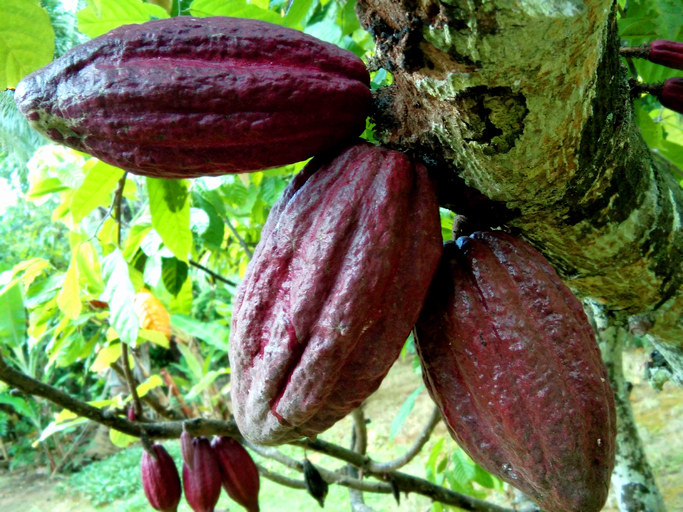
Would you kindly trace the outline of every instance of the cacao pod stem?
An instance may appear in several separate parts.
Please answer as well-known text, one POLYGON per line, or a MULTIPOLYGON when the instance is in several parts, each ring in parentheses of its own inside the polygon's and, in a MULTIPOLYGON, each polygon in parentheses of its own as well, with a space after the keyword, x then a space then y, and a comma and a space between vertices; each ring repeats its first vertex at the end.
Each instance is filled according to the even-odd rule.
POLYGON ((154 509, 163 512, 176 512, 182 493, 180 479, 175 463, 163 446, 155 443, 151 448, 151 452, 146 450, 143 451, 140 464, 143 489, 148 501, 154 509))
POLYGON ((212 440, 212 446, 215 452, 220 466, 223 486, 230 498, 244 507, 249 512, 259 512, 258 496, 260 485, 260 479, 257 467, 249 453, 237 440, 227 437, 217 437, 212 440))

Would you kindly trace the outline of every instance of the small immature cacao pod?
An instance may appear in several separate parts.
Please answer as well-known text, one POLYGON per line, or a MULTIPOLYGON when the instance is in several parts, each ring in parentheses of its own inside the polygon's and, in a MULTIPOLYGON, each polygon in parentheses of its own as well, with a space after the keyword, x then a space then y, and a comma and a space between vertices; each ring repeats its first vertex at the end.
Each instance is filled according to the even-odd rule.
POLYGON ((321 508, 324 508, 324 502, 329 490, 329 484, 324 480, 316 467, 305 457, 302 464, 303 468, 305 486, 310 495, 317 501, 321 508))
POLYGON ((683 77, 673 77, 675 78, 670 78, 665 81, 660 93, 659 96, 660 101, 663 106, 678 113, 683 114, 683 77))
POLYGON ((222 17, 197 18, 182 16, 119 27, 72 49, 57 60, 24 78, 16 87, 15 102, 34 128, 55 141, 89 154, 136 174, 170 178, 183 178, 260 170, 301 161, 362 133, 370 102, 369 75, 362 61, 352 53, 298 31, 257 20, 222 17))
POLYGON ((443 257, 416 327, 416 344, 428 390, 442 412, 450 434, 473 459, 487 470, 521 490, 549 512, 598 512, 605 503, 615 455, 616 418, 614 398, 593 332, 580 304, 543 256, 525 241, 500 232, 481 232, 446 243, 443 257))
POLYGON ((220 496, 221 486, 221 478, 220 467, 215 454, 208 439, 204 437, 197 437, 192 440, 192 453, 193 457, 192 464, 183 463, 183 487, 187 501, 194 512, 213 512, 220 496))
POLYGON ((258 496, 260 485, 260 479, 257 467, 248 451, 237 441, 229 437, 215 437, 211 443, 221 468, 222 484, 231 499, 241 505, 249 512, 259 512, 258 496))
POLYGON ((161 444, 154 444, 152 448, 154 453, 143 451, 140 465, 141 469, 141 476, 144 492, 149 502, 154 509, 163 512, 176 512, 182 494, 179 474, 172 458, 161 444))
POLYGON ((275 444, 318 434, 356 408, 379 386, 401 349, 414 324, 441 253, 441 231, 436 191, 424 167, 398 152, 360 142, 337 153, 317 156, 295 177, 271 211, 254 254, 234 301, 230 339, 231 393, 234 414, 241 433, 253 443, 275 444))
POLYGON ((654 63, 675 69, 683 69, 683 42, 679 42, 664 40, 656 40, 649 44, 648 60, 654 63))

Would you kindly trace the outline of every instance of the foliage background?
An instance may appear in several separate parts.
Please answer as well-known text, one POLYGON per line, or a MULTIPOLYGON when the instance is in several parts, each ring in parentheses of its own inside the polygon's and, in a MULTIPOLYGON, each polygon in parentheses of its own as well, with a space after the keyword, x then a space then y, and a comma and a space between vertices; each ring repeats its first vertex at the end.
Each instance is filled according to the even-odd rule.
MULTIPOLYGON (((132 176, 82 153, 49 143, 31 129, 15 108, 11 89, 27 74, 43 66, 77 44, 123 24, 176 15, 210 16, 223 15, 261 19, 297 29, 352 51, 367 61, 372 57, 373 41, 356 20, 353 0, 226 0, 143 1, 139 0, 0 0, 0 89, 0 171, 0 189, 5 199, 0 208, 0 348, 17 369, 93 403, 124 412, 131 397, 125 392, 113 393, 107 368, 121 357, 121 342, 148 349, 151 371, 142 384, 142 393, 160 393, 164 388, 158 370, 167 369, 194 415, 225 415, 220 399, 227 392, 229 368, 227 349, 232 297, 257 242, 269 210, 302 163, 252 174, 170 181, 132 176), (150 289, 171 314, 173 341, 141 329, 133 298, 142 289, 150 289), (98 299, 109 303, 105 310, 92 305, 98 299), (122 204, 117 218, 116 195, 122 204)), ((58 466, 65 454, 59 447, 78 438, 85 422, 41 400, 16 394, 0 384, 0 438, 6 442, 12 467, 29 464, 58 466)), ((637 45, 656 39, 683 40, 680 6, 675 0, 621 0, 619 26, 625 45, 637 45)), ((662 108, 653 97, 644 96, 635 100, 635 114, 644 136, 656 157, 668 162, 683 186, 683 133, 680 115, 662 108)), ((484 489, 500 489, 500 484, 467 460, 453 445, 438 444, 424 464, 426 478, 474 495, 482 495, 484 489)), ((632 77, 642 82, 660 82, 677 72, 642 61, 628 61, 632 77)), ((419 390, 409 396, 393 422, 397 433, 414 404, 419 390)), ((391 82, 391 74, 382 69, 372 74, 373 89, 391 82)), ((455 212, 442 211, 443 237, 449 237, 455 212)), ((112 433, 112 442, 126 447, 133 439, 112 433)), ((78 469, 83 459, 73 458, 65 462, 65 468, 78 469)), ((402 355, 409 360, 415 356, 409 340, 402 355)), ((371 123, 363 136, 373 141, 371 123)), ((171 406, 181 405, 171 396, 171 406)))

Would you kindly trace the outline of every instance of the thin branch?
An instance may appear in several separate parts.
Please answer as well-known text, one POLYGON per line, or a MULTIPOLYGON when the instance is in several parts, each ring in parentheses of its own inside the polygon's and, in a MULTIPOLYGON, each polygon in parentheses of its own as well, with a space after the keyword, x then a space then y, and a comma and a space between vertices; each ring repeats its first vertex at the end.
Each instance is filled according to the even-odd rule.
MULTIPOLYGON (((107 410, 99 409, 73 397, 62 391, 28 376, 8 366, 4 360, 0 350, 0 379, 30 395, 42 397, 78 415, 130 435, 140 437, 144 435, 154 439, 165 439, 178 438, 184 428, 194 437, 215 435, 228 436, 244 441, 234 421, 229 421, 198 418, 182 421, 173 421, 157 423, 132 422, 107 410)), ((512 510, 446 489, 423 479, 397 471, 383 472, 374 472, 369 469, 371 458, 326 441, 305 439, 290 444, 326 454, 362 469, 365 475, 374 477, 384 481, 375 483, 358 480, 336 472, 321 470, 322 477, 340 485, 348 486, 352 485, 362 491, 380 493, 393 493, 392 484, 401 492, 412 492, 426 496, 436 501, 455 506, 467 511, 484 512, 513 512, 512 510)), ((280 458, 285 457, 274 449, 252 446, 255 451, 267 450, 272 456, 280 458)), ((301 467, 300 462, 296 461, 297 469, 301 467)))
POLYGON ((230 218, 225 217, 224 220, 226 224, 234 236, 235 236, 250 260, 252 259, 253 253, 245 241, 239 234, 236 229, 232 224, 229 219, 230 218))
POLYGON ((127 176, 127 170, 118 182, 117 189, 115 193, 114 204, 114 214, 117 225, 117 245, 121 246, 121 229, 122 225, 121 220, 121 216, 123 193, 127 176))
MULTIPOLYGON (((152 408, 160 417, 172 420, 179 420, 184 418, 184 416, 175 410, 162 404, 157 397, 151 394, 153 390, 151 391, 140 399, 152 408)), ((125 379, 125 373, 121 366, 115 363, 110 366, 117 374, 120 378, 125 379)))
POLYGON ((79 434, 76 438, 71 444, 68 450, 63 456, 61 461, 57 465, 51 473, 51 477, 53 477, 60 472, 63 467, 71 460, 79 447, 84 437, 93 429, 96 424, 91 422, 85 424, 85 425, 79 434))
POLYGON ((370 462, 367 467, 372 471, 378 473, 383 472, 394 471, 408 464, 421 450, 430 438, 433 431, 440 421, 441 417, 438 407, 435 406, 427 422, 422 431, 411 447, 402 456, 390 461, 382 463, 378 462, 370 462))
POLYGON ((137 392, 137 386, 129 364, 128 345, 126 342, 121 344, 122 350, 122 365, 126 382, 132 397, 133 405, 135 413, 135 417, 141 421, 143 418, 143 411, 139 396, 137 392))
MULTIPOLYGON (((367 432, 364 411, 360 407, 352 411, 351 415, 353 420, 352 441, 351 449, 357 453, 365 456, 367 449, 367 432)), ((363 495, 361 491, 349 486, 349 495, 351 508, 352 512, 374 512, 370 508, 365 505, 363 495)), ((357 467, 349 464, 346 468, 347 473, 351 478, 362 479, 362 474, 357 467)))
POLYGON ((210 275, 215 279, 224 283, 231 286, 237 286, 237 283, 226 278, 220 275, 201 264, 195 261, 190 259, 189 264, 201 270, 210 275))
POLYGON ((280 485, 295 489, 303 490, 307 489, 304 481, 290 478, 279 474, 269 470, 262 465, 256 464, 260 475, 280 485))

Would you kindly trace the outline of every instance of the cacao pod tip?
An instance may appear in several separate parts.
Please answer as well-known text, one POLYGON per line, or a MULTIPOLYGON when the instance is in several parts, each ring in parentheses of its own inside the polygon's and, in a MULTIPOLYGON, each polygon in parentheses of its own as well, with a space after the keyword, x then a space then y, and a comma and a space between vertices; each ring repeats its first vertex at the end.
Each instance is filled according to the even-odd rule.
POLYGON ((306 487, 310 495, 317 501, 321 508, 324 508, 324 502, 328 492, 329 485, 322 477, 316 467, 305 457, 302 464, 303 466, 304 479, 306 487))
POLYGON ((162 445, 155 443, 151 452, 144 450, 142 454, 140 466, 143 490, 148 501, 153 508, 162 512, 176 512, 182 493, 180 478, 174 461, 162 445))
POLYGON ((193 469, 194 451, 194 446, 192 436, 184 429, 180 436, 181 446, 181 452, 182 458, 185 464, 187 464, 190 469, 193 469))
POLYGON ((648 60, 656 64, 675 69, 683 69, 683 42, 679 42, 666 40, 655 40, 649 44, 648 60))
POLYGON ((683 114, 683 77, 674 77, 666 80, 659 94, 660 101, 663 106, 678 113, 683 114))

